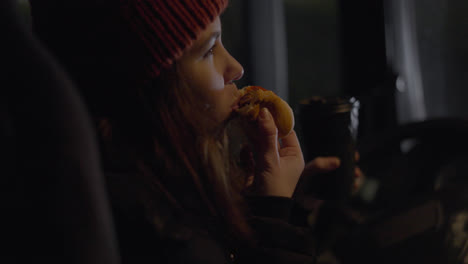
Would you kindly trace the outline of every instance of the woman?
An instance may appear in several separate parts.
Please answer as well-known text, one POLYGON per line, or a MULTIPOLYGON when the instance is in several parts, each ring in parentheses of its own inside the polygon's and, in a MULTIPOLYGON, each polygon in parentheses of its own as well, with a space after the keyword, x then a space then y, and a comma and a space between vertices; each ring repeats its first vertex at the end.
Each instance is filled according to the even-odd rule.
MULTIPOLYGON (((249 134, 255 135, 254 148, 254 163, 246 161, 253 168, 254 184, 249 183, 249 172, 241 166, 245 161, 233 156, 229 146, 228 128, 239 96, 235 82, 243 76, 243 68, 223 47, 220 16, 228 4, 228 0, 143 0, 67 1, 44 0, 32 2, 32 11, 36 32, 56 54, 74 78, 82 92, 96 121, 102 145, 102 155, 113 206, 123 263, 225 263, 229 262, 308 263, 313 260, 315 244, 308 230, 293 226, 288 223, 293 193, 304 167, 303 157, 295 132, 290 133, 279 146, 276 127, 269 111, 263 110, 260 118, 250 129, 249 134), (60 29, 67 24, 67 30, 60 29)), ((318 170, 334 169, 338 164, 335 159, 322 159, 310 165, 318 170)))

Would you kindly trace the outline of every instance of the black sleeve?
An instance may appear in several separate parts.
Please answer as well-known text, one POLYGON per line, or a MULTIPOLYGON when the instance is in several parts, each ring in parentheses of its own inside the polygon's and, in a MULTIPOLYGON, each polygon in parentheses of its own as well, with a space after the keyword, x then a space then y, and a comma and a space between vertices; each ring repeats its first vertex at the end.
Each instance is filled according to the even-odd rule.
POLYGON ((293 225, 289 222, 294 204, 292 199, 283 197, 263 196, 264 197, 257 196, 253 197, 247 197, 250 213, 249 222, 258 240, 259 245, 258 250, 258 256, 262 256, 263 262, 267 260, 271 263, 314 263, 316 247, 316 239, 311 229, 306 227, 293 225))
POLYGON ((246 197, 249 208, 250 214, 254 216, 273 218, 280 219, 286 221, 290 221, 289 220, 294 203, 292 199, 286 197, 268 196, 250 196, 246 197))
POLYGON ((307 227, 309 226, 308 219, 309 215, 313 212, 304 208, 301 204, 297 202, 293 199, 285 197, 271 196, 247 196, 246 199, 249 207, 249 211, 250 215, 262 217, 274 218, 281 219, 290 223, 296 226, 307 227))

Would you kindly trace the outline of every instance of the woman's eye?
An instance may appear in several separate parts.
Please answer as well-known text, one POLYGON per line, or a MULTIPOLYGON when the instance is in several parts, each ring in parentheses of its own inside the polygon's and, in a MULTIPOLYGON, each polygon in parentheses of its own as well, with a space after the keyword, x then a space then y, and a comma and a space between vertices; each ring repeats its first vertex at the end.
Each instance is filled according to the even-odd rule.
POLYGON ((215 45, 211 47, 204 56, 205 58, 214 54, 214 49, 216 45, 215 45))

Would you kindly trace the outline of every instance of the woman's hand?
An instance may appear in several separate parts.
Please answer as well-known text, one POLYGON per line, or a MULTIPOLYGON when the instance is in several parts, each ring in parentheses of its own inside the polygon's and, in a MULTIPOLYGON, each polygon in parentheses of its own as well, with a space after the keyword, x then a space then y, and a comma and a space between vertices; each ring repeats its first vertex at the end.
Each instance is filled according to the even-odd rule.
POLYGON ((306 177, 314 177, 319 174, 333 171, 339 167, 341 162, 339 158, 337 157, 317 157, 311 161, 306 164, 305 167, 303 174, 306 177))
POLYGON ((254 131, 250 137, 253 144, 255 156, 255 173, 250 185, 251 191, 264 195, 273 196, 292 197, 297 184, 304 168, 304 158, 295 132, 293 131, 287 136, 281 139, 281 144, 278 139, 278 131, 271 114, 266 108, 262 109, 256 125, 252 128, 254 131))
MULTIPOLYGON (((352 193, 353 195, 357 193, 361 188, 365 180, 365 176, 361 169, 357 166, 356 165, 354 172, 354 180, 352 189, 352 193)), ((355 155, 355 161, 356 163, 359 162, 360 158, 359 152, 356 152, 355 155)))
MULTIPOLYGON (((302 177, 306 177, 310 178, 315 177, 321 177, 320 174, 330 172, 339 168, 341 162, 338 157, 317 157, 311 161, 306 164, 302 177)), ((365 178, 363 172, 357 165, 354 170, 354 179, 351 193, 354 194, 358 192, 363 183, 365 178)), ((355 162, 358 162, 360 158, 359 152, 355 152, 355 162)))

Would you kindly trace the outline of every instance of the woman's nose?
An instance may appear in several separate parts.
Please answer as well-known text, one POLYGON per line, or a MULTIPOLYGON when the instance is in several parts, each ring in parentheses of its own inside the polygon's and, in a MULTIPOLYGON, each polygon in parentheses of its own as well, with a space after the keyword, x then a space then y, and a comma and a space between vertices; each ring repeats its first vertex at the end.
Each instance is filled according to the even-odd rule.
POLYGON ((242 78, 244 74, 244 70, 241 64, 233 57, 227 52, 228 58, 227 67, 225 73, 225 83, 228 84, 241 79, 242 78))
POLYGON ((244 70, 241 65, 241 69, 238 74, 238 75, 233 78, 231 82, 239 80, 243 77, 244 73, 244 70))

